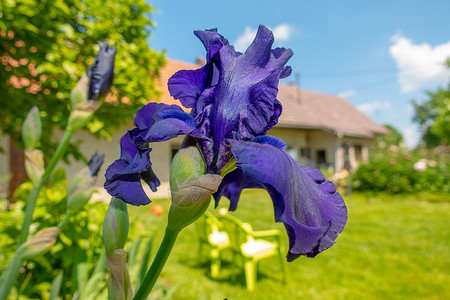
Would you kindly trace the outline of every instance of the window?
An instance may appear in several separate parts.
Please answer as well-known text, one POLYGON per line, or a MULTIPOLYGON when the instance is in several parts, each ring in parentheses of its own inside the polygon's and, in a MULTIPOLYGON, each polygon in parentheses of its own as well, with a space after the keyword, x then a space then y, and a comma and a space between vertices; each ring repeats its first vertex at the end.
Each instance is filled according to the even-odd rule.
POLYGON ((358 161, 362 161, 362 146, 360 145, 356 145, 354 146, 355 156, 355 160, 358 161))
POLYGON ((326 164, 326 151, 324 150, 318 150, 317 153, 317 164, 326 164))
POLYGON ((311 159, 311 152, 309 148, 301 148, 301 157, 309 159, 311 159))

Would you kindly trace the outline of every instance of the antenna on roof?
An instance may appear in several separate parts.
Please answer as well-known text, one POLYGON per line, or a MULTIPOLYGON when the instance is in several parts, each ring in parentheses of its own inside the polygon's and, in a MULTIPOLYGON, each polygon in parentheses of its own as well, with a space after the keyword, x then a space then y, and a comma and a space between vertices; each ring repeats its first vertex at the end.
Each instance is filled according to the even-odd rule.
POLYGON ((295 81, 294 87, 295 89, 295 96, 298 103, 301 103, 302 98, 301 87, 301 74, 300 72, 296 72, 294 73, 295 81))

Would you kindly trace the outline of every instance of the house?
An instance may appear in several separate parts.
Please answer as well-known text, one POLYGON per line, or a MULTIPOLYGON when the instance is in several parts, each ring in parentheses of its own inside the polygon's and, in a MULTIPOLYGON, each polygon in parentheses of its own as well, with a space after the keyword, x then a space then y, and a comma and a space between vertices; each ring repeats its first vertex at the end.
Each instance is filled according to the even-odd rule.
MULTIPOLYGON (((278 100, 282 103, 283 111, 278 123, 268 134, 276 136, 284 141, 287 145, 286 151, 301 165, 307 165, 315 167, 333 167, 336 172, 345 168, 355 169, 360 162, 367 161, 369 156, 369 150, 376 136, 387 132, 387 130, 366 116, 346 100, 335 96, 304 90, 293 84, 279 84, 278 100)), ((72 140, 84 140, 79 149, 87 157, 91 156, 95 150, 105 154, 105 163, 100 172, 102 175, 108 166, 119 156, 119 142, 122 135, 129 129, 133 128, 132 121, 130 124, 114 134, 110 142, 103 139, 97 140, 84 131, 78 131, 72 140)), ((154 169, 162 184, 156 196, 169 196, 168 184, 170 164, 173 156, 180 147, 183 137, 178 137, 169 141, 152 144, 151 160, 154 169)), ((167 64, 161 71, 160 82, 161 95, 160 102, 168 104, 176 104, 180 105, 179 101, 173 99, 167 89, 167 80, 177 71, 183 69, 198 69, 199 65, 168 59, 167 64)), ((0 156, 0 174, 5 174, 9 172, 10 152, 8 145, 9 140, 5 137, 0 135, 0 141, 6 152, 0 156)), ((60 162, 61 166, 66 168, 69 178, 78 172, 84 165, 80 162, 74 162, 67 166, 60 162)), ((103 185, 104 177, 99 180, 99 185, 103 185)), ((62 136, 62 132, 57 132, 57 137, 62 136)))

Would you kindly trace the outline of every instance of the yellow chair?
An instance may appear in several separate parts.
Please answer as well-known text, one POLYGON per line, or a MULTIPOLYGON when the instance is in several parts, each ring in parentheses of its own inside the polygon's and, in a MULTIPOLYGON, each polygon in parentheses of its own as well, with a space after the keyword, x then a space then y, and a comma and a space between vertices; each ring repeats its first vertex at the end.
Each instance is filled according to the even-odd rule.
POLYGON ((244 259, 244 266, 247 289, 250 291, 254 290, 257 274, 257 263, 261 260, 274 256, 278 256, 280 263, 284 283, 287 283, 287 273, 283 251, 281 244, 281 232, 278 230, 253 231, 250 224, 246 223, 243 223, 235 217, 228 215, 219 215, 218 219, 223 226, 223 228, 228 235, 229 236, 230 246, 234 253, 238 255, 244 259), (270 241, 261 238, 270 238, 274 241, 270 241))
POLYGON ((199 258, 203 257, 202 256, 203 250, 203 246, 206 245, 209 249, 209 258, 211 265, 211 277, 216 279, 219 275, 221 266, 221 252, 225 249, 229 248, 230 244, 229 238, 227 232, 221 231, 222 227, 220 223, 214 215, 207 210, 202 217, 196 222, 196 230, 199 237, 199 258))

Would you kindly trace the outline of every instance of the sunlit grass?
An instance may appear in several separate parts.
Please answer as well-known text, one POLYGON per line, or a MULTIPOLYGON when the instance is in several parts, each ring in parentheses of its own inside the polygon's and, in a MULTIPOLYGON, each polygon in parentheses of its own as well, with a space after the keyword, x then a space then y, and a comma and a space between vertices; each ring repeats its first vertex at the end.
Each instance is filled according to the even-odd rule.
MULTIPOLYGON (((190 226, 182 231, 158 282, 167 288, 179 284, 174 299, 365 299, 450 299, 450 201, 447 195, 424 195, 399 196, 354 194, 352 198, 346 198, 349 214, 348 224, 333 247, 313 259, 302 257, 288 264, 289 282, 286 286, 282 284, 277 259, 260 262, 258 280, 255 291, 250 293, 246 290, 243 274, 239 274, 236 281, 232 282, 229 275, 234 271, 225 264, 221 280, 211 280, 206 258, 200 261, 198 255, 198 245, 194 226, 190 226)), ((245 191, 237 211, 232 214, 246 222, 251 223, 256 230, 261 229, 278 228, 284 232, 283 225, 273 223, 273 210, 271 200, 263 190, 245 191)), ((163 236, 169 204, 169 200, 156 200, 155 203, 162 205, 165 209, 164 217, 156 219, 148 229, 155 232, 156 239, 155 248, 163 236)), ((130 208, 130 218, 148 218, 150 207, 142 208, 130 208)), ((227 206, 227 201, 224 197, 220 206, 227 206)))

